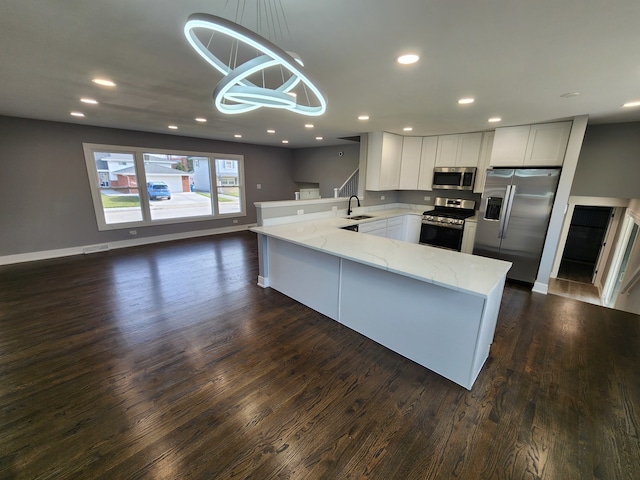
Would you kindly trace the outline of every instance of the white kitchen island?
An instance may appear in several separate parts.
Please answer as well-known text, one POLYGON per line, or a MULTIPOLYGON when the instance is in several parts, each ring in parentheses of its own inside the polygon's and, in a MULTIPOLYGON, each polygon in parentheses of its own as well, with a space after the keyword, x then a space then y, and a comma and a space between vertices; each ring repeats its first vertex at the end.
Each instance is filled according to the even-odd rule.
POLYGON ((260 272, 258 284, 264 287, 271 287, 470 390, 488 356, 494 333, 506 276, 511 264, 507 262, 419 245, 340 229, 353 221, 334 217, 326 219, 252 228, 259 240, 260 272))

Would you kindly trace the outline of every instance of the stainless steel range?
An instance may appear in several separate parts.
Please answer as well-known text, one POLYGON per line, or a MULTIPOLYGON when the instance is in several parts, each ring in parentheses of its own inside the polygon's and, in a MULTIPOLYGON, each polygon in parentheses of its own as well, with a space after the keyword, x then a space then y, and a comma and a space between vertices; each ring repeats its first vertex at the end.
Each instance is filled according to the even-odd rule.
POLYGON ((420 236, 420 243, 426 245, 458 251, 461 250, 465 219, 475 215, 475 201, 471 200, 445 198, 443 197, 436 197, 434 204, 434 209, 423 213, 422 225, 420 236))

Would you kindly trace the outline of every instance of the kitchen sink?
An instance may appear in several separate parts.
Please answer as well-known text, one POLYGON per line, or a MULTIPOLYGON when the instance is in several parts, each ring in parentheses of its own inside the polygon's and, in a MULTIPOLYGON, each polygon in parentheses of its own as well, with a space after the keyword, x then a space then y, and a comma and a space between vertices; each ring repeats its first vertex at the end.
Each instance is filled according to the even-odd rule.
POLYGON ((366 215, 358 215, 356 216, 346 217, 347 219, 352 220, 362 220, 371 218, 375 218, 374 217, 366 215))

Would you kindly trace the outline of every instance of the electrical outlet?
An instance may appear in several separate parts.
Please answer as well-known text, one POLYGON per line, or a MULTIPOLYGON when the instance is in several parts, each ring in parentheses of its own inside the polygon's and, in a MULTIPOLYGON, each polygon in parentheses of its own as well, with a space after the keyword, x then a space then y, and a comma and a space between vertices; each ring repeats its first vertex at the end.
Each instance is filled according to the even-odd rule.
POLYGON ((129 230, 129 235, 133 236, 137 235, 137 230, 129 230))
POLYGON ((431 197, 429 196, 424 196, 424 201, 430 201, 431 197))
POLYGON ((381 200, 384 200, 385 198, 385 197, 383 194, 381 197, 381 200))
POLYGON ((297 209, 297 213, 298 215, 302 215, 304 214, 304 210, 303 209, 299 209, 298 211, 297 209))
POLYGON ((238 222, 237 218, 236 220, 235 218, 233 221, 234 224, 237 224, 238 222))
POLYGON ((257 184, 257 188, 258 190, 261 189, 261 184, 257 184))

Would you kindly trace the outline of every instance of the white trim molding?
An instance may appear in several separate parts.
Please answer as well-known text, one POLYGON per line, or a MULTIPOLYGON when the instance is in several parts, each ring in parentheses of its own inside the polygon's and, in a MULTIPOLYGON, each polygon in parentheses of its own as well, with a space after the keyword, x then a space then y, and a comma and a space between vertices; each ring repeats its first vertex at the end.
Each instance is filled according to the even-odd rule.
POLYGON ((0 256, 0 266, 34 261, 51 259, 77 255, 97 253, 110 250, 157 243, 229 233, 248 230, 258 225, 256 224, 243 225, 171 234, 147 237, 88 245, 83 245, 67 248, 10 255, 0 256))

